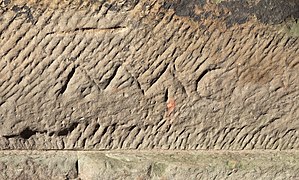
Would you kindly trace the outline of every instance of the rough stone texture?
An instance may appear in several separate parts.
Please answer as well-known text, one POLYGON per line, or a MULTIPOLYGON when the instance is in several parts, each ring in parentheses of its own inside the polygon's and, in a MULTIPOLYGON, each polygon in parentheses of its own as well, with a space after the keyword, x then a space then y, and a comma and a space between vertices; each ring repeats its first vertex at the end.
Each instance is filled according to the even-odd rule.
POLYGON ((47 180, 52 179, 58 180, 73 179, 78 178, 78 159, 76 153, 68 152, 52 152, 30 151, 2 151, 0 154, 0 180, 18 180, 22 179, 23 180, 47 180))
POLYGON ((253 151, 249 152, 199 152, 188 152, 184 151, 176 152, 159 152, 131 151, 123 152, 119 151, 95 152, 89 152, 79 151, 75 152, 65 151, 18 151, 8 152, 2 151, 0 154, 0 179, 23 179, 30 180, 36 179, 55 180, 60 179, 93 180, 114 180, 118 179, 139 180, 153 179, 162 180, 205 179, 272 179, 299 179, 299 165, 298 160, 299 156, 298 152, 276 152, 272 151, 262 152, 253 151))
MULTIPOLYGON (((298 97, 299 72, 298 39, 287 35, 277 23, 289 17, 297 17, 293 9, 298 7, 298 3, 288 2, 289 14, 281 14, 277 20, 270 21, 272 16, 267 16, 269 21, 259 19, 256 12, 264 6, 252 1, 241 7, 238 1, 235 6, 231 5, 234 1, 215 3, 208 2, 192 5, 193 1, 183 4, 178 1, 155 0, 91 1, 15 1, 1 1, 0 18, 0 149, 7 149, 224 149, 238 150, 247 149, 298 149, 298 127, 299 105, 298 97), (249 8, 245 21, 232 20, 237 7, 240 12, 249 8), (187 15, 177 9, 178 5, 190 11, 187 15), (274 22, 271 24, 263 24, 263 22, 274 22)), ((279 10, 280 1, 273 1, 272 6, 275 11, 283 12, 285 5, 279 10)), ((236 13, 235 17, 242 16, 236 13)))
POLYGON ((289 150, 299 148, 299 100, 299 47, 298 43, 299 29, 299 1, 295 0, 85 0, 63 1, 37 0, 0 0, 0 149, 5 151, 0 151, 0 179, 187 179, 254 179, 298 179, 298 152, 289 150), (116 152, 85 152, 85 150, 128 150, 116 152), (288 150, 281 152, 272 152, 271 150, 288 150), (22 151, 18 150, 39 150, 35 151, 22 151))
POLYGON ((79 177, 86 179, 135 179, 139 180, 152 179, 162 180, 207 179, 252 179, 256 178, 265 179, 295 179, 299 178, 299 173, 298 154, 294 153, 286 153, 268 152, 252 153, 248 152, 238 153, 208 152, 154 152, 128 152, 124 153, 120 152, 94 153, 83 153, 79 155, 79 177))

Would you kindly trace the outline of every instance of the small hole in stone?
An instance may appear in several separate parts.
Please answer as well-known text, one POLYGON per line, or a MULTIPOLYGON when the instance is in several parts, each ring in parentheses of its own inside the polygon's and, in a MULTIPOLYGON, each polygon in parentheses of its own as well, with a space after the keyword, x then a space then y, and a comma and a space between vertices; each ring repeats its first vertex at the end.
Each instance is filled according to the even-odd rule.
POLYGON ((33 131, 28 128, 24 129, 20 134, 20 137, 24 139, 28 139, 32 136, 36 134, 36 131, 33 131))

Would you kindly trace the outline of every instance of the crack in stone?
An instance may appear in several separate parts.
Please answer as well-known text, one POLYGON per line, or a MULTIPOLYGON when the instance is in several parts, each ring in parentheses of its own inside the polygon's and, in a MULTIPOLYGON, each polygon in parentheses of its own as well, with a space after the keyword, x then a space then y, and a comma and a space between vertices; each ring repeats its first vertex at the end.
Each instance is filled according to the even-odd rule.
POLYGON ((46 34, 46 36, 49 35, 63 35, 79 33, 93 33, 110 32, 123 30, 128 28, 127 27, 119 26, 113 26, 115 27, 100 28, 88 27, 80 28, 76 28, 72 30, 62 31, 54 32, 50 32, 46 34))

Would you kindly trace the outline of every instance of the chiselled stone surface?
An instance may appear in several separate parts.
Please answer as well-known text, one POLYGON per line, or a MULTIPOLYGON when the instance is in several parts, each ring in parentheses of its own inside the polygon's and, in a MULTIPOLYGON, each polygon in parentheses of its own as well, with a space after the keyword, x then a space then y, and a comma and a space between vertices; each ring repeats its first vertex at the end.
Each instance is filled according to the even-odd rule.
POLYGON ((298 1, 287 1, 281 6, 282 1, 241 1, 224 1, 220 2, 192 1, 141 0, 61 1, 45 1, 1 0, 0 17, 0 149, 7 149, 160 149, 212 149, 231 150, 254 149, 298 149, 299 86, 299 61, 298 38, 289 36, 280 23, 292 18, 297 18, 298 1), (261 10, 267 11, 263 20, 259 15, 261 10), (265 8, 264 4, 273 6, 272 10, 265 8), (282 12, 289 8, 288 14, 282 12), (273 19, 275 12, 278 16, 273 19))
POLYGON ((0 152, 0 179, 39 179, 52 180, 62 179, 85 180, 114 180, 118 179, 123 180, 130 179, 141 180, 146 180, 150 179, 157 180, 181 180, 186 178, 191 180, 204 179, 245 179, 263 179, 267 180, 280 179, 299 179, 299 165, 298 160, 299 156, 298 152, 282 152, 268 151, 260 152, 256 151, 246 152, 218 152, 196 151, 190 152, 182 151, 174 152, 170 151, 166 152, 160 151, 153 152, 139 151, 125 151, 88 152, 80 151, 73 152, 69 151, 25 151, 4 152, 0 152))

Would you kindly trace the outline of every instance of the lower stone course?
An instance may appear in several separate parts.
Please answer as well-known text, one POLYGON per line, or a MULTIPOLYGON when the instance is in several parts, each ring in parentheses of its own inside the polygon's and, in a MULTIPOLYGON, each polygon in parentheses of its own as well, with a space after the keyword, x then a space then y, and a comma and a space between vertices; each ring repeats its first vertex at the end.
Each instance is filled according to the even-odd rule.
POLYGON ((88 180, 131 179, 141 180, 152 179, 170 180, 191 179, 299 179, 299 152, 295 151, 240 151, 236 152, 218 151, 156 151, 104 151, 100 152, 84 151, 0 151, 0 179, 77 179, 88 180))

